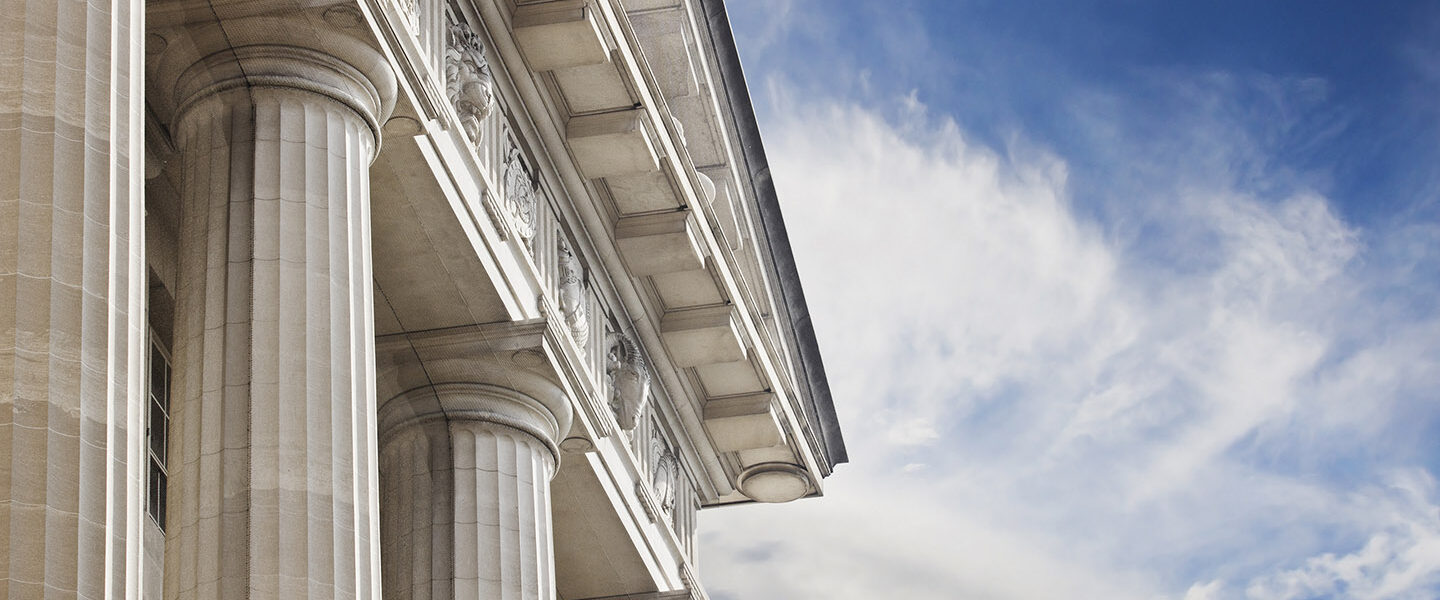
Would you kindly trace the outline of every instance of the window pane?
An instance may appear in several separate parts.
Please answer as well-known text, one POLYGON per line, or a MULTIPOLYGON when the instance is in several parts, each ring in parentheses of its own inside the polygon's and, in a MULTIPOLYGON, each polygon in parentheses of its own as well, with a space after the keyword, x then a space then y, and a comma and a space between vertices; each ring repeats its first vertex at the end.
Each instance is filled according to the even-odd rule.
POLYGON ((168 361, 164 363, 163 373, 163 377, 159 384, 158 388, 155 392, 156 397, 160 400, 161 408, 168 414, 170 407, 170 388, 172 376, 172 371, 171 366, 168 361))
POLYGON ((155 516, 158 525, 163 530, 166 525, 167 487, 168 477, 162 473, 158 476, 157 493, 159 499, 155 516))
POLYGON ((150 348, 150 375, 149 384, 151 393, 158 396, 157 390, 162 389, 165 381, 165 360, 158 345, 152 341, 150 348))
POLYGON ((167 419, 157 403, 152 401, 149 406, 149 429, 148 433, 150 450, 162 464, 166 459, 166 449, 167 419))
POLYGON ((168 440, 168 392, 171 370, 161 347, 152 334, 149 357, 149 380, 147 384, 150 400, 148 404, 147 443, 150 452, 147 462, 147 513, 163 530, 165 523, 166 493, 167 479, 165 465, 168 440))
POLYGON ((164 524, 164 500, 166 479, 158 464, 153 459, 149 461, 148 480, 147 512, 163 530, 164 524))

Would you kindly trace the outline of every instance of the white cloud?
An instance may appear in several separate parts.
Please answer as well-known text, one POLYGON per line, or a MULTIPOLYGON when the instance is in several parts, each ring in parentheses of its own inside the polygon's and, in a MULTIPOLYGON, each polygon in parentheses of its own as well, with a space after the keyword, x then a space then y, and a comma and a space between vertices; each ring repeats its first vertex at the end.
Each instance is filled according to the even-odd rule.
POLYGON ((1300 187, 1239 185, 1231 173, 1205 173, 1222 159, 1176 176, 1185 186, 1152 190, 1131 226, 1166 232, 1168 239, 1141 243, 1076 214, 1065 160, 1016 142, 1003 153, 972 143, 955 122, 930 116, 917 98, 899 99, 895 116, 840 101, 792 101, 781 86, 773 100, 777 120, 767 123, 767 147, 853 460, 828 482, 827 497, 790 506, 727 509, 704 514, 705 578, 715 598, 1185 598, 1301 598, 1340 583, 1357 598, 1409 597, 1433 581, 1437 508, 1429 476, 1413 468, 1407 484, 1349 489, 1311 471, 1299 473, 1269 464, 1326 451, 1326 436, 1348 436, 1352 445, 1384 437, 1397 415, 1357 410, 1354 393, 1404 391, 1436 378, 1440 322, 1429 312, 1398 325, 1392 313, 1370 307, 1359 267, 1370 239, 1335 215, 1326 198, 1300 187), (1386 520, 1367 516, 1377 506, 1399 516, 1386 520), (1397 334, 1366 336, 1355 323, 1397 334))
POLYGON ((1223 583, 1219 581, 1212 581, 1205 584, 1193 584, 1187 591, 1182 600, 1219 600, 1222 596, 1220 595, 1223 589, 1223 583))
POLYGON ((1380 522, 1379 528, 1360 549, 1341 555, 1329 552, 1307 559, 1303 566, 1265 575, 1254 580, 1246 588, 1245 597, 1255 600, 1290 600, 1321 597, 1343 597, 1363 599, 1401 598, 1430 599, 1440 590, 1440 506, 1436 502, 1436 482, 1428 473, 1407 470, 1392 477, 1390 494, 1383 495, 1384 500, 1366 508, 1371 518, 1380 522))
POLYGON ((827 497, 796 505, 735 507, 705 514, 707 520, 723 519, 725 527, 706 527, 702 573, 712 596, 718 600, 737 599, 965 598, 977 600, 1011 598, 1147 598, 1145 580, 1106 572, 1096 566, 1038 551, 1044 543, 960 509, 966 501, 932 494, 923 475, 903 481, 891 480, 881 485, 839 481, 827 497), (761 533, 781 527, 774 535, 761 533))

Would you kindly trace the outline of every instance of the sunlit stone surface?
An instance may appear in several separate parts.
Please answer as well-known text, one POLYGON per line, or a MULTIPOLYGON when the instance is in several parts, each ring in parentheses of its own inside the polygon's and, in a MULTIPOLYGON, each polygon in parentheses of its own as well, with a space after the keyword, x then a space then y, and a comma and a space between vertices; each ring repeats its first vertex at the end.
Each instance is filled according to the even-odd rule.
POLYGON ((651 599, 705 598, 696 564, 695 529, 702 507, 814 497, 835 466, 847 459, 722 3, 718 0, 422 0, 91 3, 39 0, 8 5, 0 18, 0 454, 0 596, 23 598, 384 598, 651 599))

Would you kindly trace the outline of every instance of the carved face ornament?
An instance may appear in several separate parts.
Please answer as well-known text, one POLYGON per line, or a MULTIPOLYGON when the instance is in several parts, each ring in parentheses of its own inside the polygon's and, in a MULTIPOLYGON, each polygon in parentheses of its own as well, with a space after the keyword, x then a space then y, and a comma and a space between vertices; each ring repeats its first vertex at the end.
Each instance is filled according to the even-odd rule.
POLYGON ((486 60, 484 46, 478 35, 462 23, 451 23, 449 41, 446 51, 446 89, 448 97, 460 117, 462 126, 473 142, 479 141, 481 122, 489 113, 493 100, 493 79, 486 60))

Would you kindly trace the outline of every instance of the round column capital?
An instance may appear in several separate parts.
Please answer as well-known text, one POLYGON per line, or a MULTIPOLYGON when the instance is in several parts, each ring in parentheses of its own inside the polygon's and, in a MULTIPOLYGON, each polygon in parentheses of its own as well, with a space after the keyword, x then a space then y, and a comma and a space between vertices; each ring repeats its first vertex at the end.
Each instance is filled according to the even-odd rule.
POLYGON ((231 104, 253 104, 258 96, 268 93, 295 93, 319 95, 351 110, 366 124, 378 146, 381 137, 380 125, 393 109, 396 93, 396 81, 393 73, 378 52, 357 42, 338 44, 341 51, 321 51, 306 46, 281 43, 259 43, 226 48, 205 56, 184 69, 175 80, 173 102, 175 108, 172 120, 177 129, 184 128, 187 116, 200 106, 213 101, 231 104))
POLYGON ((569 432, 573 415, 569 399, 562 387, 550 378, 502 355, 483 355, 426 361, 424 367, 429 381, 379 401, 378 431, 382 443, 393 434, 411 426, 438 421, 481 421, 519 430, 536 438, 549 448, 558 464, 560 456, 559 443, 569 432))
POLYGON ((558 441, 569 425, 568 410, 563 421, 544 403, 515 390, 486 383, 443 383, 413 389, 387 401, 379 412, 378 430, 382 445, 388 437, 412 426, 437 422, 481 422, 504 426, 528 434, 548 447, 557 465, 560 457, 558 441))

